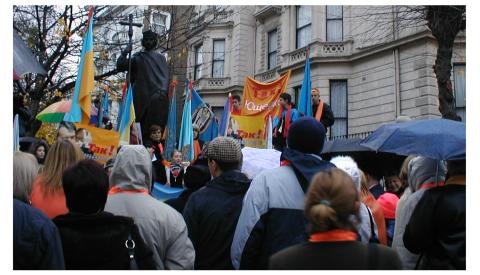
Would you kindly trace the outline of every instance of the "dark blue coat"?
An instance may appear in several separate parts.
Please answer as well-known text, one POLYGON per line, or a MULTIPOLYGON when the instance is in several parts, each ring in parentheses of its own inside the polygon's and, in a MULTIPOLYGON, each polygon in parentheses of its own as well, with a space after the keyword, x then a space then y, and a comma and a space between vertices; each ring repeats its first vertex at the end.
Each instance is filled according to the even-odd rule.
POLYGON ((57 227, 54 224, 50 219, 38 210, 16 199, 13 199, 13 268, 16 270, 50 270, 65 269, 62 245, 57 227))
POLYGON ((188 229, 189 236, 195 248, 196 255, 195 260, 195 269, 233 269, 230 258, 230 249, 234 233, 241 210, 243 197, 248 189, 250 181, 246 176, 239 171, 234 170, 223 173, 209 182, 205 187, 197 191, 191 195, 186 205, 183 213, 188 229))

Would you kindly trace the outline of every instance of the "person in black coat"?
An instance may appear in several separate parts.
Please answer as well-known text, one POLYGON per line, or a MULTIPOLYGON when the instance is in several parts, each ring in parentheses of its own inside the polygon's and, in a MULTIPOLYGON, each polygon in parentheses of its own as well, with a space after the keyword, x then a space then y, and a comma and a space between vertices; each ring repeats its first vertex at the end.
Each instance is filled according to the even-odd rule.
POLYGON ((334 115, 332 110, 331 107, 320 98, 320 93, 318 88, 314 88, 311 90, 312 108, 312 114, 315 119, 323 124, 325 128, 326 129, 334 124, 334 115))
POLYGON ((130 251, 127 247, 127 240, 130 247, 134 246, 133 251, 136 266, 140 269, 155 269, 152 252, 146 245, 140 235, 137 227, 132 219, 128 217, 116 216, 103 210, 106 202, 109 185, 108 178, 102 166, 92 160, 84 160, 64 171, 62 179, 66 202, 69 213, 58 216, 53 219, 59 230, 62 241, 66 269, 110 269, 132 269, 132 262, 129 256, 130 251))
POLYGON ((178 198, 170 199, 164 202, 169 205, 175 209, 182 214, 186 204, 190 196, 196 191, 203 187, 211 178, 210 172, 207 167, 203 165, 199 165, 195 164, 186 168, 186 172, 183 179, 186 190, 183 191, 178 198))
POLYGON ((393 249, 372 243, 364 244, 358 241, 358 235, 355 224, 359 222, 359 194, 351 177, 343 171, 337 168, 332 168, 316 174, 312 180, 305 199, 305 215, 310 223, 311 233, 308 242, 298 244, 280 251, 271 256, 269 263, 269 269, 280 270, 291 270, 295 269, 310 270, 317 270, 321 269, 334 270, 381 269, 401 269, 401 263, 399 257, 393 249))
POLYGON ((465 160, 447 161, 447 180, 444 187, 436 187, 429 189, 425 192, 415 208, 409 222, 406 227, 403 239, 406 248, 413 253, 421 255, 416 267, 419 269, 466 269, 466 166, 465 160))
POLYGON ((57 270, 65 269, 64 259, 61 240, 57 228, 51 220, 39 210, 17 199, 13 199, 13 270, 57 270))
POLYGON ((149 133, 149 138, 144 140, 144 145, 150 153, 154 155, 155 159, 152 162, 153 168, 153 172, 152 174, 154 182, 159 182, 157 183, 165 184, 167 180, 165 171, 165 167, 163 163, 164 159, 164 145, 161 139, 162 134, 162 130, 161 126, 155 124, 150 126, 149 133))
POLYGON ((248 189, 250 181, 239 169, 241 167, 242 155, 240 144, 230 137, 218 137, 209 143, 206 153, 209 169, 214 178, 207 183, 205 187, 197 191, 190 196, 183 213, 188 229, 189 236, 195 248, 196 255, 195 260, 195 269, 219 269, 224 270, 233 269, 230 257, 230 251, 233 237, 241 210, 243 197, 248 189))

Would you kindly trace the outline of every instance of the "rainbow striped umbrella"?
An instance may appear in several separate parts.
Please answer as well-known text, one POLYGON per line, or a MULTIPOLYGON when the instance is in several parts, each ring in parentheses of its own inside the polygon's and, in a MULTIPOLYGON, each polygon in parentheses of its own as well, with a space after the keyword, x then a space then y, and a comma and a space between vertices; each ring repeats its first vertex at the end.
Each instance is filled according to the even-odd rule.
POLYGON ((68 100, 64 101, 60 101, 52 104, 47 107, 41 112, 35 118, 43 122, 54 123, 58 123, 63 121, 65 114, 65 113, 69 112, 71 108, 72 102, 71 100, 68 100))

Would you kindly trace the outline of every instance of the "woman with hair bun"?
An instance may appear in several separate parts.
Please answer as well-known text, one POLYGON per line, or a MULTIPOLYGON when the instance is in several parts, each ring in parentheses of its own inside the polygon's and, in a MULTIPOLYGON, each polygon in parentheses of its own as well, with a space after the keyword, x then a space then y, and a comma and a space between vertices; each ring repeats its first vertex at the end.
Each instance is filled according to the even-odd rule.
POLYGON ((357 189, 351 177, 340 169, 334 168, 316 174, 312 180, 305 199, 305 215, 310 223, 311 233, 308 242, 289 247, 273 255, 270 259, 269 269, 280 270, 290 270, 294 269, 309 270, 325 269, 330 270, 385 269, 401 269, 401 263, 395 251, 387 247, 375 244, 364 244, 358 241, 357 224, 360 220, 359 213, 360 198, 357 189))

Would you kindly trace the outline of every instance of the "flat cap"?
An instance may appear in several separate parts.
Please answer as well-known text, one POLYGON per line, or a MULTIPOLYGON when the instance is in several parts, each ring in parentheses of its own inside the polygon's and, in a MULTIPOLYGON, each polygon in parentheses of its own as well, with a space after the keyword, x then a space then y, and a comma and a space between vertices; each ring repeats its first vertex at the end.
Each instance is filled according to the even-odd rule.
POLYGON ((217 161, 234 163, 235 162, 240 162, 242 156, 241 147, 239 143, 234 139, 230 137, 219 136, 210 142, 208 145, 206 153, 207 158, 212 159, 217 161))

